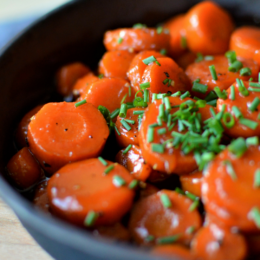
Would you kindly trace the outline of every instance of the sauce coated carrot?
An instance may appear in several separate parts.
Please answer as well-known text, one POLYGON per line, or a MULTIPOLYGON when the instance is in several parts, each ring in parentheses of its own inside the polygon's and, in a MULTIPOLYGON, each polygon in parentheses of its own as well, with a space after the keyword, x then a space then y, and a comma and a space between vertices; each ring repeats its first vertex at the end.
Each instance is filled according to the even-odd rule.
POLYGON ((199 197, 201 197, 201 187, 202 183, 203 175, 201 171, 198 171, 193 173, 187 174, 180 176, 180 180, 182 188, 185 191, 187 191, 199 197))

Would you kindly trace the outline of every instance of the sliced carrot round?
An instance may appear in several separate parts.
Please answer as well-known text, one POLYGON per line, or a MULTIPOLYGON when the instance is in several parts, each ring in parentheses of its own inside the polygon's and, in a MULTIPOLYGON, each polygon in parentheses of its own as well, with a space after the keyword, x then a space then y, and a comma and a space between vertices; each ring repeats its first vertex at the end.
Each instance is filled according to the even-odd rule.
POLYGON ((124 166, 134 177, 135 178, 141 181, 145 181, 149 176, 152 170, 151 166, 145 163, 140 149, 137 145, 132 145, 131 149, 126 153, 125 152, 125 148, 124 150, 120 150, 116 156, 116 161, 120 164, 124 166))
POLYGON ((196 172, 180 176, 180 180, 182 188, 185 191, 187 191, 199 197, 201 197, 201 187, 203 176, 203 175, 201 171, 196 171, 196 172))
POLYGON ((104 45, 108 51, 117 50, 133 50, 138 52, 145 50, 155 50, 159 51, 162 49, 168 49, 169 45, 170 37, 168 30, 162 30, 161 32, 157 32, 157 30, 153 28, 122 28, 111 31, 107 31, 104 36, 104 45))
POLYGON ((40 210, 45 212, 46 213, 50 214, 50 209, 49 200, 47 194, 47 186, 48 182, 47 180, 41 183, 35 188, 34 195, 33 203, 36 208, 40 210))
POLYGON ((80 226, 95 227, 103 225, 112 225, 119 221, 122 217, 131 207, 134 196, 134 191, 128 187, 129 183, 134 179, 123 166, 107 161, 107 166, 103 165, 99 159, 88 159, 82 161, 69 164, 63 167, 50 178, 47 189, 52 212, 62 218, 80 226), (110 171, 108 171, 108 167, 110 167, 110 171))
POLYGON ((192 242, 192 251, 196 258, 206 260, 217 260, 221 259, 238 260, 242 260, 246 258, 247 254, 247 247, 245 239, 242 235, 238 234, 232 233, 227 229, 223 229, 214 224, 210 224, 209 226, 204 227, 199 230, 192 242))
POLYGON ((99 67, 98 69, 99 73, 104 75, 106 77, 118 77, 123 79, 127 79, 127 75, 126 74, 129 68, 131 62, 135 55, 135 53, 134 52, 130 52, 127 50, 119 50, 117 51, 110 51, 105 53, 99 63, 99 67))
POLYGON ((226 149, 215 158, 206 169, 202 183, 202 200, 207 212, 212 215, 228 227, 234 227, 243 232, 259 232, 259 220, 257 220, 257 213, 260 209, 260 205, 259 198, 260 194, 259 183, 259 173, 257 173, 260 169, 260 161, 259 163, 260 150, 260 146, 250 146, 240 159, 233 154, 226 149))
POLYGON ((71 162, 94 157, 100 154, 104 146, 109 135, 109 130, 106 122, 99 110, 92 105, 87 103, 77 107, 76 108, 75 103, 69 103, 63 102, 61 103, 48 103, 38 112, 30 123, 28 129, 28 141, 32 152, 44 168, 49 173, 53 173, 66 164, 71 162))
POLYGON ((173 191, 167 190, 162 190, 139 201, 133 208, 130 218, 129 224, 130 232, 135 241, 139 244, 171 244, 175 242, 186 244, 190 242, 194 234, 188 231, 191 226, 194 233, 201 227, 201 218, 197 210, 190 211, 189 209, 192 204, 192 201, 184 196, 173 191), (162 196, 167 198, 168 203, 167 206, 162 203, 162 196))
POLYGON ((210 1, 203 1, 192 8, 187 12, 186 17, 186 31, 187 43, 190 50, 195 53, 199 52, 203 54, 224 54, 228 50, 229 44, 230 35, 234 29, 234 24, 229 14, 215 3, 210 1))
POLYGON ((90 72, 90 69, 83 64, 79 62, 75 62, 64 66, 59 69, 56 76, 57 86, 57 92, 63 96, 67 96, 72 93, 72 89, 77 80, 85 75, 90 72))

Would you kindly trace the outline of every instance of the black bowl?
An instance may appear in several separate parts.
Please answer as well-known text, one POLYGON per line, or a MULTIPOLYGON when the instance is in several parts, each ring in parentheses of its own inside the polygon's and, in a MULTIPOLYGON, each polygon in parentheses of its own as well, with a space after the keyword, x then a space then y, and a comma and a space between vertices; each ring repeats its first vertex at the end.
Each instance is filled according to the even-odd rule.
MULTIPOLYGON (((0 170, 2 174, 0 178, 0 195, 13 209, 23 224, 36 241, 54 257, 63 260, 73 259, 112 260, 133 259, 137 260, 156 259, 142 249, 129 245, 120 244, 101 238, 96 238, 87 232, 55 218, 48 217, 34 209, 33 205, 13 188, 4 177, 4 170, 8 161, 15 152, 13 145, 13 133, 17 123, 25 113, 39 103, 50 100, 55 98, 54 73, 63 64, 74 61, 81 61, 94 69, 104 50, 102 43, 102 35, 106 30, 118 27, 131 26, 135 23, 140 22, 152 25, 159 23, 177 13, 185 11, 197 1, 184 0, 180 1, 168 0, 133 0, 129 1, 111 0, 87 1, 75 1, 65 5, 44 17, 25 32, 14 40, 0 52, 0 105, 1 109, 0 118, 1 125, 0 130, 0 170)), ((246 23, 259 22, 260 15, 259 10, 260 5, 259 1, 226 1, 217 1, 231 12, 239 24, 246 23)))

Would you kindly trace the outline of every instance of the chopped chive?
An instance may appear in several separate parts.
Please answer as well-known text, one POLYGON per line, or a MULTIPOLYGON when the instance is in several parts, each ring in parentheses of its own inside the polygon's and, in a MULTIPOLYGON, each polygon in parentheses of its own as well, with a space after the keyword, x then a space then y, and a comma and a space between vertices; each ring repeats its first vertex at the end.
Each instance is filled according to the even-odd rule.
POLYGON ((170 199, 167 194, 163 193, 162 195, 161 193, 160 199, 162 203, 165 208, 170 208, 172 205, 171 201, 170 200, 170 199))
POLYGON ((258 81, 260 84, 260 71, 258 74, 258 81))
POLYGON ((162 83, 165 85, 166 84, 169 82, 169 78, 165 78, 167 79, 164 79, 162 83))
POLYGON ((260 211, 258 207, 254 207, 250 210, 249 215, 251 218, 252 218, 256 225, 259 230, 260 228, 260 211))
POLYGON ((207 54, 204 58, 204 60, 208 61, 213 60, 214 60, 214 56, 208 55, 207 54))
POLYGON ((149 124, 149 128, 154 128, 159 126, 158 123, 154 123, 150 125, 149 124))
POLYGON ((238 119, 243 117, 242 113, 241 112, 237 106, 232 106, 232 110, 236 118, 238 118, 238 119))
POLYGON ((110 115, 111 120, 112 119, 116 117, 118 114, 119 116, 120 109, 118 108, 119 109, 115 109, 110 115))
POLYGON ((132 148, 132 147, 131 143, 130 145, 128 145, 122 153, 125 154, 132 148))
POLYGON ((159 116, 157 117, 161 118, 164 118, 165 114, 164 108, 164 104, 160 104, 159 107, 159 116))
POLYGON ((257 128, 258 124, 257 122, 244 118, 241 118, 239 121, 240 124, 244 125, 253 130, 255 130, 257 128))
POLYGON ((248 91, 255 92, 260 92, 260 88, 253 88, 249 87, 248 90, 248 91))
POLYGON ((93 226, 95 223, 99 215, 99 214, 94 211, 89 211, 84 221, 84 226, 89 227, 93 226))
POLYGON ((151 148, 153 152, 162 153, 164 153, 164 146, 161 144, 152 143, 151 148))
POLYGON ((202 61, 203 59, 203 55, 201 53, 197 53, 197 57, 195 61, 196 63, 202 61))
POLYGON ((153 56, 151 56, 141 61, 143 62, 143 63, 147 65, 151 63, 156 61, 156 58, 153 56))
POLYGON ((254 87, 260 88, 260 83, 251 82, 250 81, 249 86, 254 87))
POLYGON ((120 103, 121 104, 123 104, 124 103, 126 98, 128 94, 125 94, 120 103))
POLYGON ((108 164, 102 157, 98 157, 98 160, 105 166, 109 165, 108 164))
POLYGON ((187 40, 185 36, 181 36, 181 44, 180 42, 182 49, 186 49, 187 47, 187 40))
POLYGON ((243 81, 242 80, 237 78, 236 80, 238 85, 238 89, 240 93, 244 96, 248 96, 249 94, 249 93, 245 86, 244 85, 243 81))
POLYGON ((228 150, 238 158, 242 156, 247 150, 247 147, 246 142, 244 138, 241 137, 237 139, 232 141, 230 145, 228 146, 228 150))
POLYGON ((98 77, 99 79, 103 79, 104 78, 104 74, 99 74, 98 77))
POLYGON ((216 99, 218 97, 214 91, 210 91, 210 92, 206 97, 204 100, 208 102, 209 101, 216 99))
POLYGON ((134 24, 133 27, 133 28, 138 29, 148 28, 147 27, 146 25, 141 23, 136 23, 138 24, 134 24))
POLYGON ((259 188, 260 186, 260 169, 257 169, 254 174, 254 186, 255 188, 259 188))
POLYGON ((144 89, 144 93, 143 98, 144 96, 144 102, 149 102, 149 91, 146 89, 144 89))
POLYGON ((218 78, 217 79, 217 74, 215 68, 215 67, 216 66, 212 65, 210 66, 209 67, 209 68, 211 75, 213 79, 213 80, 217 80, 218 78))
POLYGON ((188 97, 190 97, 190 93, 191 92, 187 91, 185 93, 180 96, 181 101, 182 100, 188 97))
POLYGON ((257 97, 255 97, 255 98, 249 107, 249 109, 252 113, 253 112, 256 110, 257 110, 257 108, 260 103, 260 99, 257 97))
POLYGON ((170 101, 168 97, 165 97, 164 100, 166 110, 169 111, 171 110, 171 106, 170 101))
POLYGON ((111 171, 113 170, 115 166, 113 165, 115 164, 112 164, 108 166, 104 171, 105 175, 106 175, 111 171))
POLYGON ((159 66, 161 66, 161 65, 156 59, 155 63, 159 66))
POLYGON ((139 85, 141 89, 145 89, 150 87, 150 82, 146 82, 144 83, 143 83, 139 85))
POLYGON ((252 73, 251 69, 247 67, 243 68, 240 70, 240 76, 250 76, 252 73))
POLYGON ((249 80, 249 82, 252 82, 253 80, 252 76, 249 80))
POLYGON ((215 112, 213 108, 211 108, 209 109, 212 116, 215 117, 216 116, 215 112))
POLYGON ((227 51, 225 54, 225 55, 228 59, 230 64, 231 63, 232 63, 236 61, 236 52, 234 51, 227 51))
POLYGON ((253 136, 255 137, 250 137, 246 139, 246 142, 247 146, 251 146, 250 145, 254 146, 259 145, 259 137, 257 136, 253 136))
POLYGON ((121 104, 119 115, 119 117, 125 118, 126 117, 127 109, 127 104, 123 103, 124 104, 121 104))
POLYGON ((163 28, 164 27, 160 26, 159 27, 158 26, 156 30, 157 34, 161 34, 163 32, 163 28))
POLYGON ((234 118, 231 114, 232 113, 227 112, 223 114, 223 119, 222 117, 223 122, 228 129, 229 127, 229 129, 233 127, 235 123, 235 119, 234 118))
POLYGON ((131 126, 129 125, 128 124, 123 118, 121 121, 120 121, 124 128, 128 131, 132 130, 131 129, 131 126))
POLYGON ((128 123, 134 125, 135 124, 135 120, 125 119, 124 120, 128 123))
POLYGON ((201 84, 196 82, 195 81, 192 87, 192 91, 202 93, 206 93, 208 88, 208 86, 206 85, 201 84))
POLYGON ((114 175, 113 178, 113 183, 116 187, 120 187, 125 185, 126 183, 126 182, 122 177, 118 175, 114 175))
POLYGON ((178 187, 175 188, 175 192, 176 192, 180 194, 185 195, 185 192, 181 189, 178 187))
POLYGON ((193 83, 199 83, 200 82, 200 78, 198 78, 194 80, 193 83))
POLYGON ((150 242, 154 241, 155 238, 153 237, 155 236, 149 235, 146 237, 145 236, 145 240, 144 238, 145 242, 150 242))
POLYGON ((172 97, 176 97, 181 95, 181 93, 182 92, 178 91, 176 92, 171 95, 172 97))
POLYGON ((128 96, 131 97, 131 85, 129 85, 128 88, 128 96))
POLYGON ((212 106, 216 107, 217 103, 217 99, 213 99, 215 100, 208 101, 207 104, 212 106))
POLYGON ((120 136, 121 135, 117 127, 115 125, 115 129, 118 135, 120 136))
POLYGON ((187 228, 186 231, 187 234, 191 234, 195 231, 195 227, 193 226, 191 226, 187 228))
POLYGON ((180 235, 178 234, 176 235, 170 236, 159 238, 157 240, 157 244, 170 244, 176 242, 180 237, 180 235))
MULTIPOLYGON (((157 132, 159 135, 165 134, 166 132, 166 128, 160 128, 162 129, 158 129, 157 132)), ((152 129, 154 129, 153 127, 152 129)))
POLYGON ((198 197, 195 195, 187 191, 185 191, 185 195, 190 199, 193 201, 198 200, 198 197))
POLYGON ((147 133, 147 142, 150 143, 154 141, 154 130, 156 130, 152 127, 149 127, 147 133))
POLYGON ((75 107, 78 107, 86 103, 87 103, 86 99, 83 99, 83 100, 76 103, 75 102, 75 107))
POLYGON ((233 168, 232 163, 228 160, 224 160, 223 163, 226 167, 226 170, 228 174, 229 174, 233 181, 234 179, 234 182, 237 178, 236 174, 233 168))
POLYGON ((214 90, 216 94, 220 99, 225 99, 223 100, 227 99, 227 94, 226 90, 221 91, 219 87, 215 87, 214 90))
POLYGON ((232 62, 228 68, 229 71, 234 72, 238 72, 243 66, 243 65, 240 61, 236 60, 237 61, 232 62))
POLYGON ((138 186, 139 182, 138 180, 133 180, 133 182, 132 180, 128 186, 129 189, 134 189, 138 186))
POLYGON ((199 199, 198 199, 194 201, 193 202, 190 206, 189 209, 190 213, 191 212, 195 210, 197 208, 198 208, 200 201, 199 203, 199 199))
POLYGON ((121 44, 123 42, 123 38, 121 37, 119 37, 117 41, 118 44, 121 44))
POLYGON ((135 110, 137 111, 133 111, 133 115, 143 115, 145 111, 143 110, 135 110))
POLYGON ((162 49, 161 48, 160 53, 165 56, 167 54, 167 50, 166 49, 162 49))
POLYGON ((231 89, 231 95, 230 96, 231 100, 235 100, 235 88, 232 84, 231 89))

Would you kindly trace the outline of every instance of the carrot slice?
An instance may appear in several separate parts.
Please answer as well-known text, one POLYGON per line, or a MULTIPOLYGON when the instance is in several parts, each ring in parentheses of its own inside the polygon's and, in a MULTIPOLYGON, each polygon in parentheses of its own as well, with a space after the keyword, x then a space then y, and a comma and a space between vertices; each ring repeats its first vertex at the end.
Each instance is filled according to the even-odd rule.
POLYGON ((240 231, 249 233, 252 232, 259 232, 259 228, 253 213, 257 208, 260 209, 260 201, 259 203, 260 190, 257 181, 256 183, 257 173, 260 169, 259 160, 260 153, 259 146, 249 146, 246 152, 242 156, 240 159, 226 149, 213 160, 205 172, 202 184, 202 200, 208 213, 216 218, 228 227, 237 227, 240 231))
POLYGON ((50 214, 50 209, 49 202, 47 194, 47 188, 48 180, 46 180, 38 185, 35 190, 34 195, 33 203, 36 208, 46 213, 50 214))
POLYGON ((79 78, 83 77, 85 75, 90 72, 90 69, 83 64, 79 62, 75 62, 64 66, 59 69, 56 75, 57 87, 57 92, 63 96, 67 96, 71 93, 73 86, 79 78))
POLYGON ((203 175, 201 171, 199 171, 189 174, 187 174, 180 176, 180 180, 182 188, 185 191, 187 191, 199 197, 201 197, 201 187, 202 183, 203 175))
POLYGON ((134 111, 144 111, 144 109, 142 108, 130 108, 132 109, 127 109, 127 112, 125 118, 118 116, 116 122, 116 126, 119 132, 115 132, 117 141, 120 147, 126 147, 131 144, 134 145, 139 145, 138 134, 139 134, 138 127, 139 123, 138 116, 140 115, 133 115, 134 111), (126 129, 122 123, 122 120, 127 122, 127 120, 131 120, 128 124, 131 128, 130 130, 126 129))
POLYGON ((82 161, 69 164, 63 167, 50 178, 47 189, 49 199, 52 212, 64 219, 70 222, 81 226, 94 227, 105 225, 112 225, 119 221, 122 217, 131 207, 134 196, 134 191, 128 187, 129 183, 134 179, 123 166, 107 161, 107 166, 103 165, 99 159, 88 159, 82 161), (108 171, 108 167, 110 167, 110 171, 108 171))
POLYGON ((209 226, 204 227, 199 230, 192 242, 192 251, 197 258, 205 260, 217 260, 221 259, 238 260, 242 260, 246 258, 247 254, 247 247, 245 239, 241 234, 232 233, 227 229, 223 229, 214 224, 210 224, 209 226))
POLYGON ((141 181, 145 181, 149 176, 152 170, 151 166, 145 163, 140 149, 137 145, 132 145, 131 149, 126 153, 123 152, 126 150, 120 150, 116 156, 116 161, 120 164, 124 166, 134 177, 135 178, 141 181))
POLYGON ((52 174, 67 163, 97 156, 101 153, 109 134, 109 130, 106 122, 99 110, 89 103, 76 107, 74 103, 69 103, 63 102, 61 103, 48 103, 38 112, 30 123, 28 129, 28 141, 32 152, 36 157, 47 172, 52 174))
POLYGON ((240 72, 232 72, 228 70, 229 66, 228 59, 224 56, 214 56, 214 60, 205 60, 189 65, 187 69, 186 68, 186 73, 189 78, 192 82, 200 78, 199 84, 203 84, 208 86, 206 93, 202 94, 198 92, 194 92, 194 95, 197 95, 199 97, 204 97, 217 86, 219 87, 221 91, 222 91, 228 88, 235 82, 237 78, 244 80, 248 80, 252 77, 255 80, 257 80, 259 68, 257 64, 252 60, 246 59, 239 57, 236 59, 243 63, 243 67, 248 67, 251 71, 251 76, 240 76, 240 72), (209 69, 210 65, 214 65, 217 76, 217 80, 214 80, 209 69))
POLYGON ((142 77, 145 69, 146 69, 147 65, 143 62, 143 60, 149 57, 154 56, 155 58, 164 57, 161 53, 151 50, 145 50, 135 55, 135 56, 130 64, 129 69, 127 73, 127 75, 130 81, 136 92, 141 89, 140 88, 139 86, 142 81, 142 77))
POLYGON ((173 191, 167 190, 162 190, 143 199, 136 203, 131 213, 129 224, 130 232, 135 241, 139 244, 164 244, 176 242, 184 244, 188 244, 194 235, 188 231, 191 226, 194 233, 201 227, 201 218, 197 210, 190 211, 189 209, 192 204, 192 201, 184 196, 173 191), (167 197, 170 203, 169 207, 164 206, 162 200, 162 196, 167 197), (166 239, 170 237, 172 239, 166 239))
POLYGON ((40 166, 33 156, 32 155, 27 147, 24 147, 11 158, 8 163, 7 166, 8 175, 19 188, 26 189, 32 186, 42 179, 43 178, 43 174, 40 166))
POLYGON ((26 114, 24 116, 20 122, 17 128, 16 132, 15 139, 19 147, 24 147, 28 146, 27 134, 28 132, 28 126, 30 122, 32 117, 42 108, 42 105, 38 105, 40 106, 37 106, 31 110, 26 114))
POLYGON ((162 49, 168 49, 169 45, 170 37, 168 30, 162 30, 161 32, 157 32, 157 30, 153 28, 122 28, 114 30, 110 31, 107 31, 104 36, 104 45, 108 51, 117 50, 131 50, 139 52, 145 50, 155 50, 159 51, 162 49))
POLYGON ((77 97, 77 96, 81 95, 85 92, 86 92, 92 82, 97 81, 99 79, 98 77, 93 74, 95 73, 90 72, 83 77, 78 79, 74 85, 73 88, 73 95, 77 97))
POLYGON ((228 50, 229 44, 230 35, 234 29, 234 24, 229 14, 215 3, 210 1, 205 1, 196 5, 187 12, 186 17, 186 26, 185 24, 186 31, 187 43, 190 50, 195 53, 200 52, 203 54, 224 54, 228 50))
POLYGON ((100 105, 104 106, 111 112, 118 108, 120 108, 122 99, 125 103, 128 102, 132 102, 135 96, 135 92, 134 90, 127 81, 119 78, 104 78, 90 84, 90 85, 86 92, 84 92, 79 100, 86 99, 88 103, 90 103, 97 107, 100 105))
POLYGON ((183 70, 187 70, 186 69, 190 64, 194 63, 197 57, 197 55, 191 52, 188 52, 182 55, 177 59, 176 58, 176 62, 183 70))
POLYGON ((127 75, 126 74, 129 68, 131 62, 135 55, 135 53, 134 52, 130 52, 127 50, 119 50, 117 51, 110 51, 105 53, 99 63, 99 65, 98 70, 100 74, 104 74, 105 77, 118 77, 126 80, 127 79, 127 75))
POLYGON ((163 27, 168 29, 170 33, 170 42, 169 55, 175 58, 181 55, 186 51, 187 47, 186 38, 185 19, 185 15, 181 14, 176 16, 175 16, 167 21, 163 24, 163 27))
POLYGON ((178 91, 184 92, 191 89, 191 85, 189 80, 182 69, 175 62, 175 61, 167 57, 162 58, 158 58, 157 60, 161 66, 154 62, 148 65, 145 70, 142 77, 142 83, 150 82, 150 94, 155 93, 167 93, 169 92, 174 93, 178 91))

